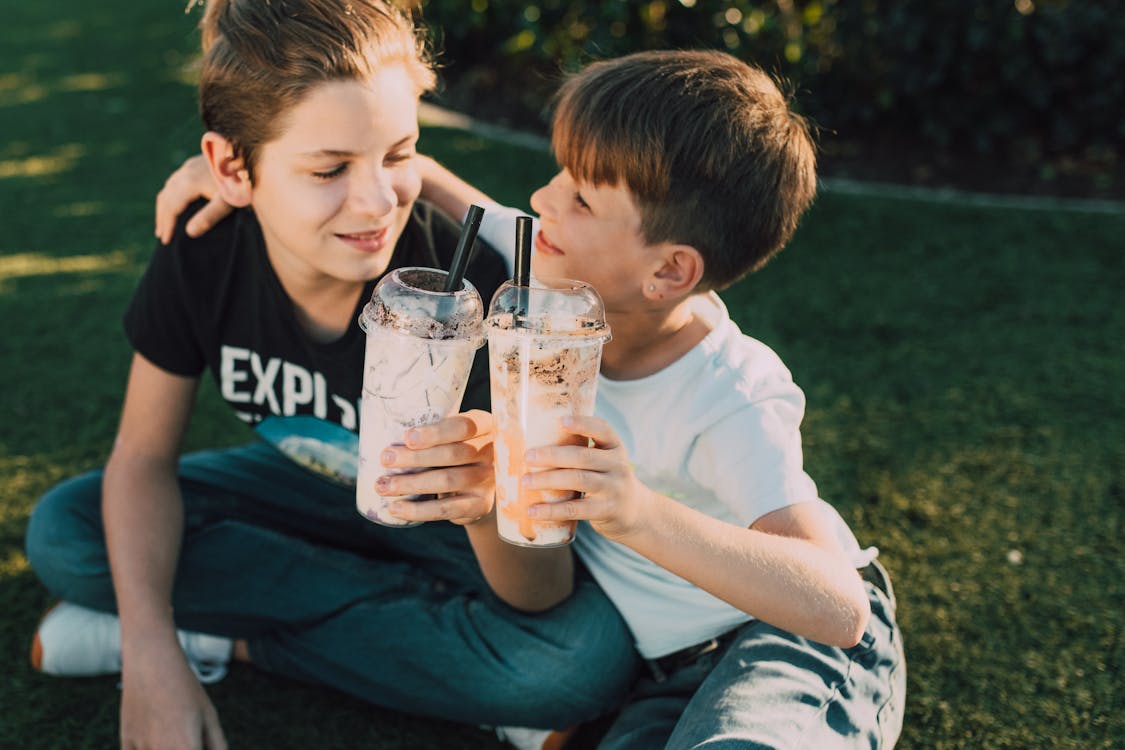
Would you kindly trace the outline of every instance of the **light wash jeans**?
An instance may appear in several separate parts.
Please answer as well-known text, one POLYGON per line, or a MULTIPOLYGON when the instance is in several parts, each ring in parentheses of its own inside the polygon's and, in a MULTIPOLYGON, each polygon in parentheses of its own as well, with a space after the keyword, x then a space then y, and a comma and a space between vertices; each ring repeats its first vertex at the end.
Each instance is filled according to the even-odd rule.
POLYGON ((906 682, 906 670, 902 640, 894 618, 896 604, 888 576, 881 566, 873 564, 886 592, 867 581, 872 612, 869 625, 860 643, 849 650, 824 646, 754 620, 741 628, 729 646, 707 653, 661 680, 645 675, 636 684, 632 696, 599 745, 599 750, 638 750, 702 748, 709 750, 848 750, 893 748, 902 727, 906 682))
MULTIPOLYGON (((376 704, 409 713, 477 724, 564 727, 594 718, 620 705, 639 664, 629 632, 611 603, 584 571, 580 571, 573 597, 546 613, 528 616, 505 605, 487 587, 462 527, 435 522, 412 528, 388 528, 366 521, 355 510, 354 490, 335 486, 303 469, 263 442, 242 447, 191 454, 181 460, 180 478, 185 510, 185 528, 172 602, 178 627, 248 640, 253 664, 267 671, 336 688, 376 704)), ((107 560, 100 512, 101 472, 90 472, 55 487, 34 507, 27 533, 27 556, 35 571, 53 596, 98 610, 115 611, 115 599, 107 560)))

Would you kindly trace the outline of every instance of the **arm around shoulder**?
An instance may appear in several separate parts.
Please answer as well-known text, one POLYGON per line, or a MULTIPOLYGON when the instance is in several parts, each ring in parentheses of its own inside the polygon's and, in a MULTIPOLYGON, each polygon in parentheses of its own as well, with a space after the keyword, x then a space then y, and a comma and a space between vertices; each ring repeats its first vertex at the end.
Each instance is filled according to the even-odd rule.
POLYGON ((435 205, 458 222, 463 221, 471 204, 485 205, 495 203, 490 197, 461 178, 431 157, 420 155, 416 157, 419 173, 422 177, 423 184, 421 197, 435 205))
POLYGON ((200 153, 187 159, 166 181, 155 200, 155 235, 164 246, 171 242, 176 224, 181 214, 198 198, 207 198, 209 202, 188 220, 185 230, 189 237, 201 236, 232 211, 232 207, 220 197, 206 160, 200 153))

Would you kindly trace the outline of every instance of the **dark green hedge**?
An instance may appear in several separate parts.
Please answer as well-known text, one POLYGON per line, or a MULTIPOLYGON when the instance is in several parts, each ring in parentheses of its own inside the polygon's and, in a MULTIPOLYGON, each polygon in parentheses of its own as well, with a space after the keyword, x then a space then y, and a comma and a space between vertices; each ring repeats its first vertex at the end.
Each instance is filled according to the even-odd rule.
POLYGON ((423 0, 424 17, 434 27, 447 78, 465 106, 522 124, 541 116, 560 71, 571 70, 592 59, 659 47, 720 47, 759 64, 790 83, 803 110, 822 128, 847 136, 907 133, 931 147, 988 154, 1024 162, 1060 155, 1112 165, 1125 134, 1125 1, 1112 0, 777 0, 768 3, 739 0, 656 0, 652 2, 534 0, 423 0))

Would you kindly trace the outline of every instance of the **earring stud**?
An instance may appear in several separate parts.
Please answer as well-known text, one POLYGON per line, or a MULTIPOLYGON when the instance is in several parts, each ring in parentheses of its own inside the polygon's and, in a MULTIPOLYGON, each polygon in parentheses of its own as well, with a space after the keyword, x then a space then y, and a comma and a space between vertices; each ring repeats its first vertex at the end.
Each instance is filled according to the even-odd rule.
POLYGON ((648 291, 652 292, 655 291, 655 285, 651 283, 648 286, 648 291))

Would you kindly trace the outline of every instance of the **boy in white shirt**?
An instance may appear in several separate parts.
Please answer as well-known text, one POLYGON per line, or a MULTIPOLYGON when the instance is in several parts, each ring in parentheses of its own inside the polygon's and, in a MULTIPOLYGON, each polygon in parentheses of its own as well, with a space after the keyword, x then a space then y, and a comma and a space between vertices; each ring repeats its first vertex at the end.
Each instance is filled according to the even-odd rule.
MULTIPOLYGON (((532 507, 537 520, 582 520, 574 550, 625 617, 649 666, 600 748, 777 747, 893 747, 901 730, 906 668, 890 582, 871 549, 864 550, 803 469, 800 431, 805 398, 776 354, 762 343, 741 333, 715 292, 762 266, 787 243, 815 193, 815 153, 805 124, 765 73, 721 52, 641 52, 590 66, 563 84, 554 118, 552 146, 562 170, 530 199, 539 221, 531 270, 538 276, 574 278, 591 283, 604 299, 613 338, 604 348, 595 417, 564 420, 566 430, 588 439, 590 446, 533 447, 525 458, 539 470, 522 478, 526 488, 580 490, 582 498, 532 507)), ((456 215, 485 197, 434 166, 424 171, 427 194, 456 215)), ((490 206, 481 234, 499 248, 511 247, 513 212, 490 206)))

